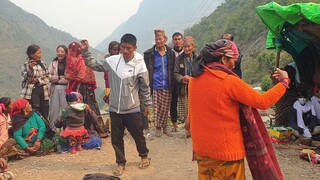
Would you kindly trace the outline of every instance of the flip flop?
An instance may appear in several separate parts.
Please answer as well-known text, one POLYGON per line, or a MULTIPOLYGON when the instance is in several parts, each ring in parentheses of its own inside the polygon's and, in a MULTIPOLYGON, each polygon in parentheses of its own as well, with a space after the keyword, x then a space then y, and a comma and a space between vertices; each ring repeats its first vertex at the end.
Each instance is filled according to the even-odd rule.
POLYGON ((125 170, 125 167, 121 165, 118 165, 117 167, 113 172, 114 175, 117 176, 121 176, 122 175, 124 170, 125 170))
POLYGON ((141 169, 144 169, 148 167, 149 167, 149 166, 151 162, 150 163, 151 158, 143 158, 145 159, 141 159, 141 161, 139 165, 140 170, 141 169))

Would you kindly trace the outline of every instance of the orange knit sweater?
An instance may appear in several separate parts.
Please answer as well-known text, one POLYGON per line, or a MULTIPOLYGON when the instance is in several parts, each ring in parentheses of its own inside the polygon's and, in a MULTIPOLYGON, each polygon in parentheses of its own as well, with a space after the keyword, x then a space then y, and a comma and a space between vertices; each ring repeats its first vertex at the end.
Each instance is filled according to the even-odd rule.
POLYGON ((239 107, 239 102, 258 109, 266 109, 278 101, 285 92, 286 88, 280 82, 271 89, 263 94, 259 93, 243 81, 237 77, 218 70, 205 70, 204 73, 197 77, 192 78, 189 82, 189 114, 193 144, 193 148, 196 154, 213 158, 218 160, 231 161, 238 160, 244 158, 245 152, 240 124, 239 107))

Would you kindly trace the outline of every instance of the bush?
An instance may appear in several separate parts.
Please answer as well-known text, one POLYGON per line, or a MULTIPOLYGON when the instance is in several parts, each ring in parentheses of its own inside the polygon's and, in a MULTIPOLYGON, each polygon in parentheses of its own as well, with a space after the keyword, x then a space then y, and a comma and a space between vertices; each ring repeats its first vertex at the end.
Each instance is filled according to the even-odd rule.
POLYGON ((272 88, 273 84, 272 83, 272 79, 271 81, 270 75, 266 75, 262 78, 261 87, 263 91, 265 91, 270 90, 268 89, 272 88))

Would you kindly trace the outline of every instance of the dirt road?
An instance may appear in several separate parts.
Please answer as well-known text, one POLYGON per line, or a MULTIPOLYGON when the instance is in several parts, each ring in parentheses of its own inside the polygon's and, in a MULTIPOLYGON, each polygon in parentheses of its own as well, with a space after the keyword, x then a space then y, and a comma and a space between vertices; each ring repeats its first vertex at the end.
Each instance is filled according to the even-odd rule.
MULTIPOLYGON (((116 167, 114 151, 109 138, 103 140, 103 146, 101 150, 85 150, 73 155, 69 154, 57 154, 41 157, 31 157, 23 160, 15 161, 9 163, 10 169, 15 175, 16 180, 81 180, 84 175, 88 173, 99 173, 112 174, 112 170, 116 167)), ((191 139, 186 140, 178 138, 182 130, 180 128, 180 132, 176 133, 174 137, 165 136, 147 142, 150 150, 151 164, 149 168, 142 170, 138 168, 140 159, 136 151, 133 139, 128 134, 125 138, 125 146, 127 162, 126 168, 121 178, 123 179, 142 180, 193 180, 197 179, 197 163, 191 161, 192 156, 191 139)), ((319 179, 320 175, 320 165, 313 165, 308 162, 301 160, 298 156, 299 150, 287 149, 276 149, 278 159, 285 178, 290 180, 319 179)), ((246 173, 247 179, 251 179, 250 171, 247 166, 246 173)))

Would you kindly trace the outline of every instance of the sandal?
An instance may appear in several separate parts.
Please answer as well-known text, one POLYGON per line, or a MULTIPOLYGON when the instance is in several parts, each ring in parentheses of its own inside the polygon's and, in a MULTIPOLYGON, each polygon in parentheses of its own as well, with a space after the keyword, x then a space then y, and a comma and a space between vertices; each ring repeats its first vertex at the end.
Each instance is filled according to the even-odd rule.
POLYGON ((113 172, 114 175, 117 176, 121 176, 122 175, 124 170, 125 170, 125 166, 123 165, 118 165, 117 167, 113 172))
POLYGON ((142 158, 140 163, 139 166, 140 169, 144 169, 148 167, 149 167, 151 158, 142 158))
POLYGON ((177 129, 178 127, 176 123, 173 123, 172 127, 171 132, 178 132, 177 129))

